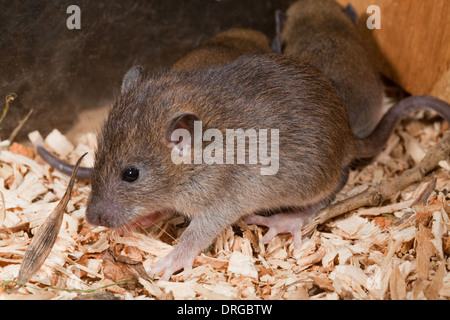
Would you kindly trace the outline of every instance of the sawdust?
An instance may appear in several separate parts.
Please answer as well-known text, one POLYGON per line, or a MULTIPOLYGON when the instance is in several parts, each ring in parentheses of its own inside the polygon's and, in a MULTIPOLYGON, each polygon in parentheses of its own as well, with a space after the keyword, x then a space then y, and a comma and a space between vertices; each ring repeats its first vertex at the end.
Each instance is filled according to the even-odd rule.
MULTIPOLYGON (((207 250, 196 258, 193 269, 173 275, 170 282, 148 279, 143 271, 151 267, 156 260, 166 255, 176 244, 186 225, 183 217, 176 216, 146 230, 138 230, 128 235, 119 235, 106 228, 88 226, 84 216, 90 185, 82 180, 76 183, 55 245, 41 269, 23 286, 12 292, 15 283, 9 281, 17 279, 22 259, 31 239, 64 194, 70 178, 48 167, 32 150, 20 145, 15 144, 0 150, 0 190, 3 200, 0 232, 0 299, 72 299, 90 292, 108 293, 123 299, 388 299, 450 299, 450 272, 449 199, 446 192, 450 189, 449 163, 443 162, 440 168, 418 183, 398 192, 392 201, 375 208, 361 208, 326 223, 308 239, 304 239, 300 249, 294 249, 291 235, 279 235, 266 246, 259 242, 267 229, 241 222, 223 232, 207 250), (436 186, 424 204, 413 204, 431 182, 436 177, 436 186)), ((336 199, 344 199, 365 189, 371 184, 400 175, 420 160, 429 146, 436 144, 443 132, 448 128, 447 124, 427 113, 421 113, 403 122, 389 140, 384 152, 365 168, 352 170, 347 184, 336 199)), ((47 146, 59 156, 73 163, 87 150, 89 154, 83 165, 92 166, 92 157, 96 142, 93 134, 84 135, 72 143, 55 130, 46 139, 47 146)))

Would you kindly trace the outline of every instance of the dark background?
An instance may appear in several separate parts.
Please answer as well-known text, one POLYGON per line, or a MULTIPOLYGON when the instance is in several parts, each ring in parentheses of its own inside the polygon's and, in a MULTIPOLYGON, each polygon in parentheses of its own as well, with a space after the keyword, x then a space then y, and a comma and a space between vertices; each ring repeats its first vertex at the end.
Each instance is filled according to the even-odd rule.
POLYGON ((32 107, 34 112, 17 138, 22 139, 32 130, 39 129, 44 136, 55 127, 65 132, 76 120, 76 116, 79 111, 100 106, 110 102, 118 94, 122 77, 132 65, 142 64, 148 72, 156 72, 167 67, 209 37, 232 27, 256 28, 272 38, 275 32, 274 14, 276 9, 285 10, 293 0, 148 0, 129 1, 125 0, 83 0, 73 1, 13 0, 0 0, 0 110, 4 109, 4 97, 13 92, 19 97, 11 103, 9 112, 0 129, 0 138, 5 140, 32 107), (70 15, 65 12, 70 5, 78 5, 81 10, 81 30, 67 30, 66 22, 70 15))

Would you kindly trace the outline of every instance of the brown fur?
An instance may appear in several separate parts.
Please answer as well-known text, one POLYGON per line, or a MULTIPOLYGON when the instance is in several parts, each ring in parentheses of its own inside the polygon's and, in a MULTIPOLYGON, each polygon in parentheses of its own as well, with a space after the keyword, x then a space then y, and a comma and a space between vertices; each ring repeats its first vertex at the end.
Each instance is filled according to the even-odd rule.
MULTIPOLYGON (((270 52, 269 38, 259 31, 248 29, 238 28, 234 28, 222 32, 213 37, 197 48, 193 50, 179 60, 172 66, 171 71, 192 71, 226 64, 235 60, 240 56, 252 53, 261 52, 270 52)), ((88 131, 86 130, 93 126, 92 119, 97 119, 101 118, 105 119, 110 107, 106 106, 99 111, 97 116, 93 116, 92 112, 83 113, 78 116, 82 121, 67 134, 72 140, 88 131)), ((51 165, 69 176, 75 167, 57 158, 47 151, 43 145, 37 145, 36 148, 41 157, 51 165)), ((139 77, 143 67, 137 66, 130 69, 124 79, 121 90, 125 92, 130 85, 127 81, 139 81, 143 79, 138 79, 129 72, 136 73, 139 77)), ((81 167, 78 172, 77 177, 83 179, 89 179, 91 174, 91 168, 81 167)))
POLYGON ((208 40, 202 45, 176 62, 171 69, 174 71, 192 71, 220 65, 224 65, 236 59, 240 56, 252 53, 261 52, 270 52, 269 40, 266 35, 259 31, 248 29, 241 29, 235 28, 223 32, 208 40))
POLYGON ((382 108, 383 88, 379 73, 374 66, 370 52, 366 48, 354 23, 340 6, 334 0, 298 0, 288 8, 281 34, 281 43, 284 53, 306 60, 316 67, 326 76, 332 80, 341 98, 349 120, 349 125, 357 138, 364 138, 356 142, 358 153, 353 156, 357 158, 369 158, 377 155, 382 149, 396 125, 403 116, 419 110, 432 110, 438 113, 448 121, 450 120, 450 109, 447 103, 436 98, 428 96, 410 97, 401 101, 393 107, 382 118, 382 108))
POLYGON ((382 113, 382 83, 368 52, 358 34, 357 29, 341 7, 334 0, 299 0, 290 6, 286 13, 287 17, 281 35, 281 43, 284 48, 283 53, 297 56, 310 62, 333 81, 342 99, 349 118, 351 128, 358 137, 365 137, 369 135, 380 120, 382 113))
POLYGON ((99 140, 92 180, 92 191, 86 215, 89 222, 115 228, 131 223, 137 219, 156 211, 176 211, 192 218, 191 222, 174 251, 166 259, 166 263, 176 270, 190 264, 198 253, 207 246, 227 226, 248 214, 288 207, 305 207, 329 201, 343 177, 341 170, 349 164, 353 146, 344 108, 332 83, 313 67, 290 57, 271 54, 261 54, 243 57, 228 65, 200 71, 176 73, 171 72, 143 81, 122 95, 111 110, 99 140), (279 172, 274 176, 261 176, 259 170, 262 165, 174 165, 170 157, 170 150, 164 142, 166 124, 182 113, 194 114, 203 121, 203 132, 210 128, 217 128, 225 134, 225 129, 280 129, 279 156, 279 172), (141 173, 139 180, 133 183, 122 182, 122 171, 129 166, 137 167, 141 173))

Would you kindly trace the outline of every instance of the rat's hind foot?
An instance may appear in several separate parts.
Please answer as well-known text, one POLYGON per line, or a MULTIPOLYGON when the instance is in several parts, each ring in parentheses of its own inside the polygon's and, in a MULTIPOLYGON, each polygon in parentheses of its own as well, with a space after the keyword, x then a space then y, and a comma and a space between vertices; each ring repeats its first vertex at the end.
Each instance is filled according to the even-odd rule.
POLYGON ((300 213, 293 212, 295 213, 283 213, 277 214, 270 216, 261 216, 255 215, 246 217, 244 220, 246 223, 251 224, 261 225, 269 227, 268 232, 263 236, 262 241, 264 244, 268 244, 273 238, 279 234, 284 233, 288 233, 292 234, 295 248, 299 248, 301 244, 302 240, 302 234, 301 229, 308 220, 305 216, 300 213))
POLYGON ((255 224, 269 227, 269 231, 263 236, 262 241, 265 244, 269 243, 276 235, 283 233, 289 233, 293 236, 294 248, 300 248, 302 241, 302 234, 301 230, 303 226, 309 222, 316 214, 331 201, 328 199, 315 204, 292 211, 284 212, 269 216, 253 215, 245 217, 244 221, 249 224, 255 224))

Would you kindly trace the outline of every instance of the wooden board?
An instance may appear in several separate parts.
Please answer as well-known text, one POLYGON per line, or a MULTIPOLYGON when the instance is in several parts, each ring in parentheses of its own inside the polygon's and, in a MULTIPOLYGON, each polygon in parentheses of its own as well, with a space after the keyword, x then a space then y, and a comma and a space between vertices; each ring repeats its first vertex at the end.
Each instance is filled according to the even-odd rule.
POLYGON ((368 39, 374 40, 371 44, 377 58, 377 63, 383 73, 410 93, 416 95, 429 94, 450 102, 450 1, 444 0, 423 1, 419 0, 337 0, 337 2, 344 6, 350 3, 354 6, 360 18, 358 26, 368 39), (378 5, 381 10, 381 29, 369 30, 366 25, 368 14, 366 14, 367 7, 373 4, 378 5))

